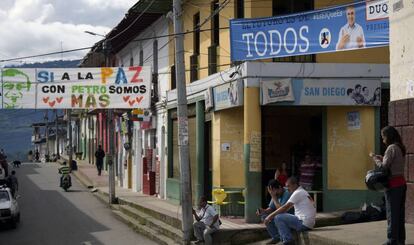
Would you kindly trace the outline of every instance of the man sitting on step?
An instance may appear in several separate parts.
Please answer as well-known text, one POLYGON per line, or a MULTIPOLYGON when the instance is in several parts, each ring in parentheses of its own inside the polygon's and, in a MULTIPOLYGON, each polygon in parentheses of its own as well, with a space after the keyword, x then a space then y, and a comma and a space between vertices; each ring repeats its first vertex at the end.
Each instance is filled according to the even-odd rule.
POLYGON ((293 238, 291 229, 295 230, 299 232, 307 231, 313 228, 315 224, 316 210, 313 200, 308 193, 308 192, 298 185, 298 181, 295 177, 291 177, 286 181, 286 186, 291 194, 291 195, 287 203, 282 206, 268 216, 266 218, 264 222, 267 224, 274 219, 275 224, 278 229, 281 239, 284 245, 290 245, 295 243, 293 238), (286 212, 294 206, 295 215, 289 214, 286 212))
POLYGON ((197 213, 193 208, 192 212, 196 221, 193 225, 194 230, 194 234, 197 239, 196 244, 203 243, 207 245, 212 245, 212 238, 211 234, 219 229, 219 216, 216 211, 213 207, 207 204, 207 198, 203 196, 200 198, 199 205, 200 209, 197 213))

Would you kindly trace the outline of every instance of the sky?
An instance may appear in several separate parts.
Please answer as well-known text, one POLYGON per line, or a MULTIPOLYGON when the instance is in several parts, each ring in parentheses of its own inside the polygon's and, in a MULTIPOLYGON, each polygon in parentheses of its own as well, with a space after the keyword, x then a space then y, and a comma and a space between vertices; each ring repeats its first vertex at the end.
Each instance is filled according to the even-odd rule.
MULTIPOLYGON (((54 52, 64 50, 88 47, 92 46, 103 37, 95 36, 84 33, 84 31, 90 31, 101 34, 106 34, 121 21, 127 12, 138 0, 0 0, 0 60, 5 59, 54 52)), ((17 62, 39 62, 47 60, 64 59, 81 59, 89 50, 74 53, 22 60, 17 62)))

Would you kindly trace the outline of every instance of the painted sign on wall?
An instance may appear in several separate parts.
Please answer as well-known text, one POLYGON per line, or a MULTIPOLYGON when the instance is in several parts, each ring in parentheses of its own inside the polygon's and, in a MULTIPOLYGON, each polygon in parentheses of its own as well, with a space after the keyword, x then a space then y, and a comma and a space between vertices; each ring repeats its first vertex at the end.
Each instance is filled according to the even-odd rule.
MULTIPOLYGON (((378 79, 293 79, 292 82, 294 101, 289 102, 285 101, 281 102, 276 102, 269 100, 265 100, 263 95, 262 98, 262 105, 273 103, 284 105, 341 105, 345 106, 349 105, 366 106, 381 106, 381 81, 378 79)), ((261 93, 263 94, 268 93, 269 84, 275 83, 273 79, 266 81, 262 81, 261 88, 261 93)))
POLYGON ((388 19, 389 9, 388 0, 374 0, 313 11, 275 17, 248 19, 230 19, 231 52, 231 61, 239 61, 310 54, 385 46, 389 46, 389 23, 388 19))
POLYGON ((42 69, 27 69, 7 68, 1 69, 1 81, 2 85, 1 98, 1 108, 8 109, 62 109, 66 108, 81 109, 108 108, 141 108, 145 109, 150 107, 151 91, 151 71, 150 67, 103 67, 101 68, 82 68, 52 69, 48 68, 42 69))
POLYGON ((213 88, 214 107, 215 111, 216 111, 228 108, 235 107, 243 105, 243 82, 241 81, 235 81, 229 83, 223 84, 213 88))
POLYGON ((262 95, 263 104, 274 103, 272 102, 290 101, 294 101, 293 89, 292 88, 291 79, 280 79, 270 82, 262 83, 262 92, 261 97, 262 95))

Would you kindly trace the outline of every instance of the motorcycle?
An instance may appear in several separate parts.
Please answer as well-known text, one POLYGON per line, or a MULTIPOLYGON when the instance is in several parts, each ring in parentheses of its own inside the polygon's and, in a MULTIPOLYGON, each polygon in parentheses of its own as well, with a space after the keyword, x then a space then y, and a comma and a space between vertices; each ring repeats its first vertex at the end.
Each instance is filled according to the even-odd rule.
POLYGON ((71 187, 71 179, 70 175, 64 175, 62 181, 61 187, 66 191, 71 187))
POLYGON ((62 173, 59 169, 59 173, 62 174, 60 184, 61 189, 62 188, 66 191, 72 186, 71 182, 71 178, 70 174, 63 174, 62 173))

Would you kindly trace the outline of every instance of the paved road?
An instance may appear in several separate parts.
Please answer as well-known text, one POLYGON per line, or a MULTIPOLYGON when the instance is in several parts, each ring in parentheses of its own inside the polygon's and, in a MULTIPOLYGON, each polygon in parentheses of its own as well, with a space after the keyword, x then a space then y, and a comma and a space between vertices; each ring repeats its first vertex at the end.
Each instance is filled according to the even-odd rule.
POLYGON ((68 193, 58 187, 58 181, 57 166, 53 164, 23 164, 20 168, 16 169, 20 187, 19 194, 22 198, 18 199, 21 211, 21 222, 15 230, 4 225, 0 226, 0 244, 15 245, 74 245, 78 244, 89 245, 119 245, 140 244, 144 245, 157 244, 134 232, 127 226, 115 218, 109 209, 99 201, 86 189, 73 178, 73 185, 68 193))

